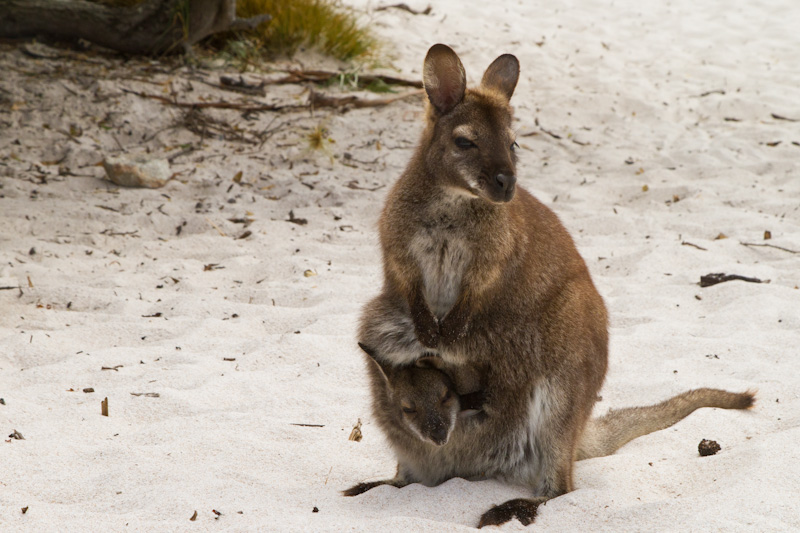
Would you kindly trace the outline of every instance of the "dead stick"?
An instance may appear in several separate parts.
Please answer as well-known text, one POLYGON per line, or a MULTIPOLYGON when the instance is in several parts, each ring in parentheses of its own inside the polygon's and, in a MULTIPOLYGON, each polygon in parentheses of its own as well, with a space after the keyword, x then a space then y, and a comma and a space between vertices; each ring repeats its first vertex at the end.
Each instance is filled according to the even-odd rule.
POLYGON ((393 8, 406 11, 414 15, 429 15, 432 10, 432 6, 428 5, 424 10, 415 10, 410 7, 404 3, 399 3, 397 4, 389 5, 377 7, 375 11, 380 11, 387 10, 393 8))
POLYGON ((177 153, 171 155, 166 159, 171 163, 175 159, 183 155, 185 155, 194 151, 197 150, 197 146, 191 145, 189 146, 182 149, 182 150, 177 153))
POLYGON ((691 246, 698 249, 703 251, 707 251, 707 249, 695 244, 686 241, 682 241, 681 243, 682 245, 691 246))
POLYGON ((158 95, 122 89, 123 92, 129 93, 144 98, 149 98, 161 101, 161 102, 178 107, 199 109, 208 108, 231 109, 254 112, 259 111, 276 111, 284 109, 299 108, 305 108, 309 105, 285 105, 285 106, 269 104, 261 104, 257 105, 236 103, 222 101, 216 102, 183 102, 174 100, 158 95))
POLYGON ((208 108, 230 109, 253 112, 266 111, 278 111, 288 109, 299 109, 329 107, 334 108, 349 106, 356 108, 380 107, 409 97, 422 95, 423 91, 421 90, 386 98, 374 99, 363 99, 356 96, 350 96, 339 98, 322 95, 312 92, 307 103, 303 104, 281 105, 262 105, 240 104, 222 101, 218 102, 184 102, 172 100, 165 97, 123 89, 123 91, 140 97, 156 99, 163 103, 178 107, 199 109, 208 108))
MULTIPOLYGON (((318 83, 327 82, 346 74, 345 72, 318 70, 310 70, 306 71, 294 70, 290 70, 285 77, 273 80, 264 80, 264 84, 300 83, 308 81, 318 83)), ((392 76, 375 74, 358 74, 358 80, 368 84, 377 81, 381 81, 389 85, 398 85, 419 88, 423 88, 423 84, 421 80, 411 80, 392 76)))
POLYGON ((206 221, 215 229, 217 230, 219 234, 223 237, 226 237, 226 234, 211 220, 207 217, 205 217, 206 221))
POLYGON ((363 99, 356 96, 337 97, 333 97, 312 91, 309 98, 309 103, 311 107, 330 107, 334 108, 350 106, 356 108, 378 107, 390 104, 396 101, 415 96, 419 96, 423 94, 423 90, 419 90, 404 94, 386 98, 374 99, 363 99))
POLYGON ((740 242, 740 244, 745 246, 760 247, 769 247, 777 249, 788 252, 794 254, 799 254, 800 251, 793 250, 779 246, 771 244, 763 243, 752 243, 740 242))

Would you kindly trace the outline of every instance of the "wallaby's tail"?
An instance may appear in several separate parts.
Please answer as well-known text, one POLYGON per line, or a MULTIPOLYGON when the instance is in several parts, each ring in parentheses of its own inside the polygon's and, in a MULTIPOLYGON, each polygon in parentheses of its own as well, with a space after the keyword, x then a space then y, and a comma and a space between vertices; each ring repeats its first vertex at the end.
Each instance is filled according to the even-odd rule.
POLYGON ((577 460, 606 456, 611 454, 624 445, 634 439, 671 426, 701 407, 713 407, 729 409, 747 409, 753 406, 755 399, 755 392, 749 390, 743 393, 734 393, 718 389, 702 388, 685 392, 656 405, 612 410, 603 416, 589 420, 579 443, 577 455, 577 460))

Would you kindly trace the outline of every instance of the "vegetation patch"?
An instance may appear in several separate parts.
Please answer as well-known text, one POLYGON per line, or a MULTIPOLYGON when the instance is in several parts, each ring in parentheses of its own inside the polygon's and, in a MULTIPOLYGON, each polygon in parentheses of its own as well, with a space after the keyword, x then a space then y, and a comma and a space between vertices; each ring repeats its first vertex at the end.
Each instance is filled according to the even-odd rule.
POLYGON ((367 56, 374 52, 378 42, 368 29, 358 23, 357 14, 352 10, 330 0, 237 0, 237 17, 246 18, 266 13, 272 16, 273 20, 248 33, 256 48, 267 53, 291 55, 301 47, 307 46, 316 48, 322 52, 338 59, 347 61, 367 56))

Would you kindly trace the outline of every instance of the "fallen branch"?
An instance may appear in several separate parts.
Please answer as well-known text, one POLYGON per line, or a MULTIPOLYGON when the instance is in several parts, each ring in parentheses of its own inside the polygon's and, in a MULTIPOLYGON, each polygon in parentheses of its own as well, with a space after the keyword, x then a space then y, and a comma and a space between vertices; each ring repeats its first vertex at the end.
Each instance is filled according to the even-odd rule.
POLYGON ((216 85, 205 82, 210 85, 225 89, 252 95, 265 96, 266 92, 264 88, 265 82, 263 81, 258 84, 248 84, 241 75, 237 79, 229 76, 220 76, 220 84, 216 85))
POLYGON ((698 249, 703 251, 707 251, 707 249, 700 246, 686 241, 682 241, 681 243, 682 245, 691 246, 698 249))
POLYGON ((207 108, 230 109, 252 112, 265 111, 276 111, 293 108, 305 108, 310 106, 306 105, 286 105, 262 104, 236 103, 222 101, 212 102, 182 102, 158 95, 134 91, 122 88, 122 92, 133 94, 140 97, 158 100, 165 104, 183 108, 202 109, 207 108))
POLYGON ((777 120, 781 120, 793 122, 797 122, 800 121, 800 119, 795 119, 789 118, 773 113, 772 112, 771 117, 777 120))
MULTIPOLYGON (((343 72, 319 70, 310 70, 306 71, 296 70, 290 70, 285 77, 272 80, 266 80, 262 83, 271 85, 276 84, 283 84, 307 82, 322 83, 329 82, 348 73, 343 72)), ((374 74, 360 74, 357 76, 359 81, 367 85, 371 83, 380 81, 388 85, 396 85, 423 88, 423 84, 421 80, 410 80, 391 76, 374 74)))
POLYGON ((191 6, 184 0, 143 0, 134 2, 90 2, 79 0, 3 0, 3 15, 0 19, 0 37, 13 38, 45 35, 59 39, 74 40, 83 39, 126 53, 161 53, 185 50, 207 36, 224 31, 251 29, 271 19, 269 14, 258 15, 248 19, 241 19, 236 16, 236 0, 191 0, 191 6))
POLYGON ((432 6, 428 5, 424 10, 415 10, 410 7, 404 3, 395 4, 377 7, 375 11, 380 11, 387 10, 393 8, 403 10, 408 12, 414 15, 429 15, 432 11, 432 6))
MULTIPOLYGON (((536 117, 534 122, 537 127, 543 132, 558 140, 562 138, 561 136, 548 130, 547 130, 541 126, 539 122, 538 117, 536 117)), ((524 134, 523 134, 523 136, 529 136, 524 134)), ((534 134, 530 134, 528 135, 532 135, 534 134)))
POLYGON ((699 284, 700 287, 709 287, 721 283, 734 280, 740 280, 753 283, 768 283, 769 280, 764 281, 757 278, 752 278, 734 274, 714 273, 701 276, 699 284))
POLYGON ((312 91, 310 94, 308 103, 309 107, 316 108, 326 107, 337 108, 345 107, 360 108, 380 107, 386 105, 408 98, 422 95, 424 91, 420 90, 404 94, 385 98, 366 99, 353 95, 341 97, 335 97, 312 91))
POLYGON ((200 147, 193 145, 188 145, 178 152, 171 155, 166 158, 170 163, 179 157, 185 155, 194 151, 200 147))
POLYGON ((312 91, 307 102, 303 104, 291 104, 285 105, 238 103, 222 101, 212 102, 184 102, 157 95, 124 89, 121 91, 144 98, 154 99, 166 104, 182 108, 201 109, 207 108, 230 109, 247 112, 278 111, 292 109, 322 108, 326 107, 333 108, 351 107, 356 108, 363 108, 380 107, 408 98, 422 95, 422 90, 410 92, 405 94, 383 98, 366 99, 355 95, 340 97, 335 97, 312 91))
POLYGON ((741 245, 753 247, 768 247, 778 249, 790 253, 799 255, 800 251, 793 250, 776 245, 764 243, 754 243, 740 242, 741 245))

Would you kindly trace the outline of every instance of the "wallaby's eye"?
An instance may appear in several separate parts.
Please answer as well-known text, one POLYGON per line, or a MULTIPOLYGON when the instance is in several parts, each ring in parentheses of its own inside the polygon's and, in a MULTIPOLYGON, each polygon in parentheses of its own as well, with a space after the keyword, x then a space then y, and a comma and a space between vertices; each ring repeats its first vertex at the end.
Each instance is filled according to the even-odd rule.
POLYGON ((414 407, 403 406, 402 409, 403 412, 407 414, 411 414, 416 413, 416 409, 412 408, 414 407))
POLYGON ((517 148, 519 148, 519 146, 517 142, 516 141, 512 143, 511 148, 510 146, 511 151, 516 151, 517 148))
POLYGON ((445 393, 442 399, 442 403, 446 403, 448 401, 452 398, 452 392, 448 389, 445 393))
POLYGON ((467 149, 471 148, 476 147, 476 144, 470 140, 464 137, 457 137, 454 142, 455 142, 456 146, 462 149, 467 149))

